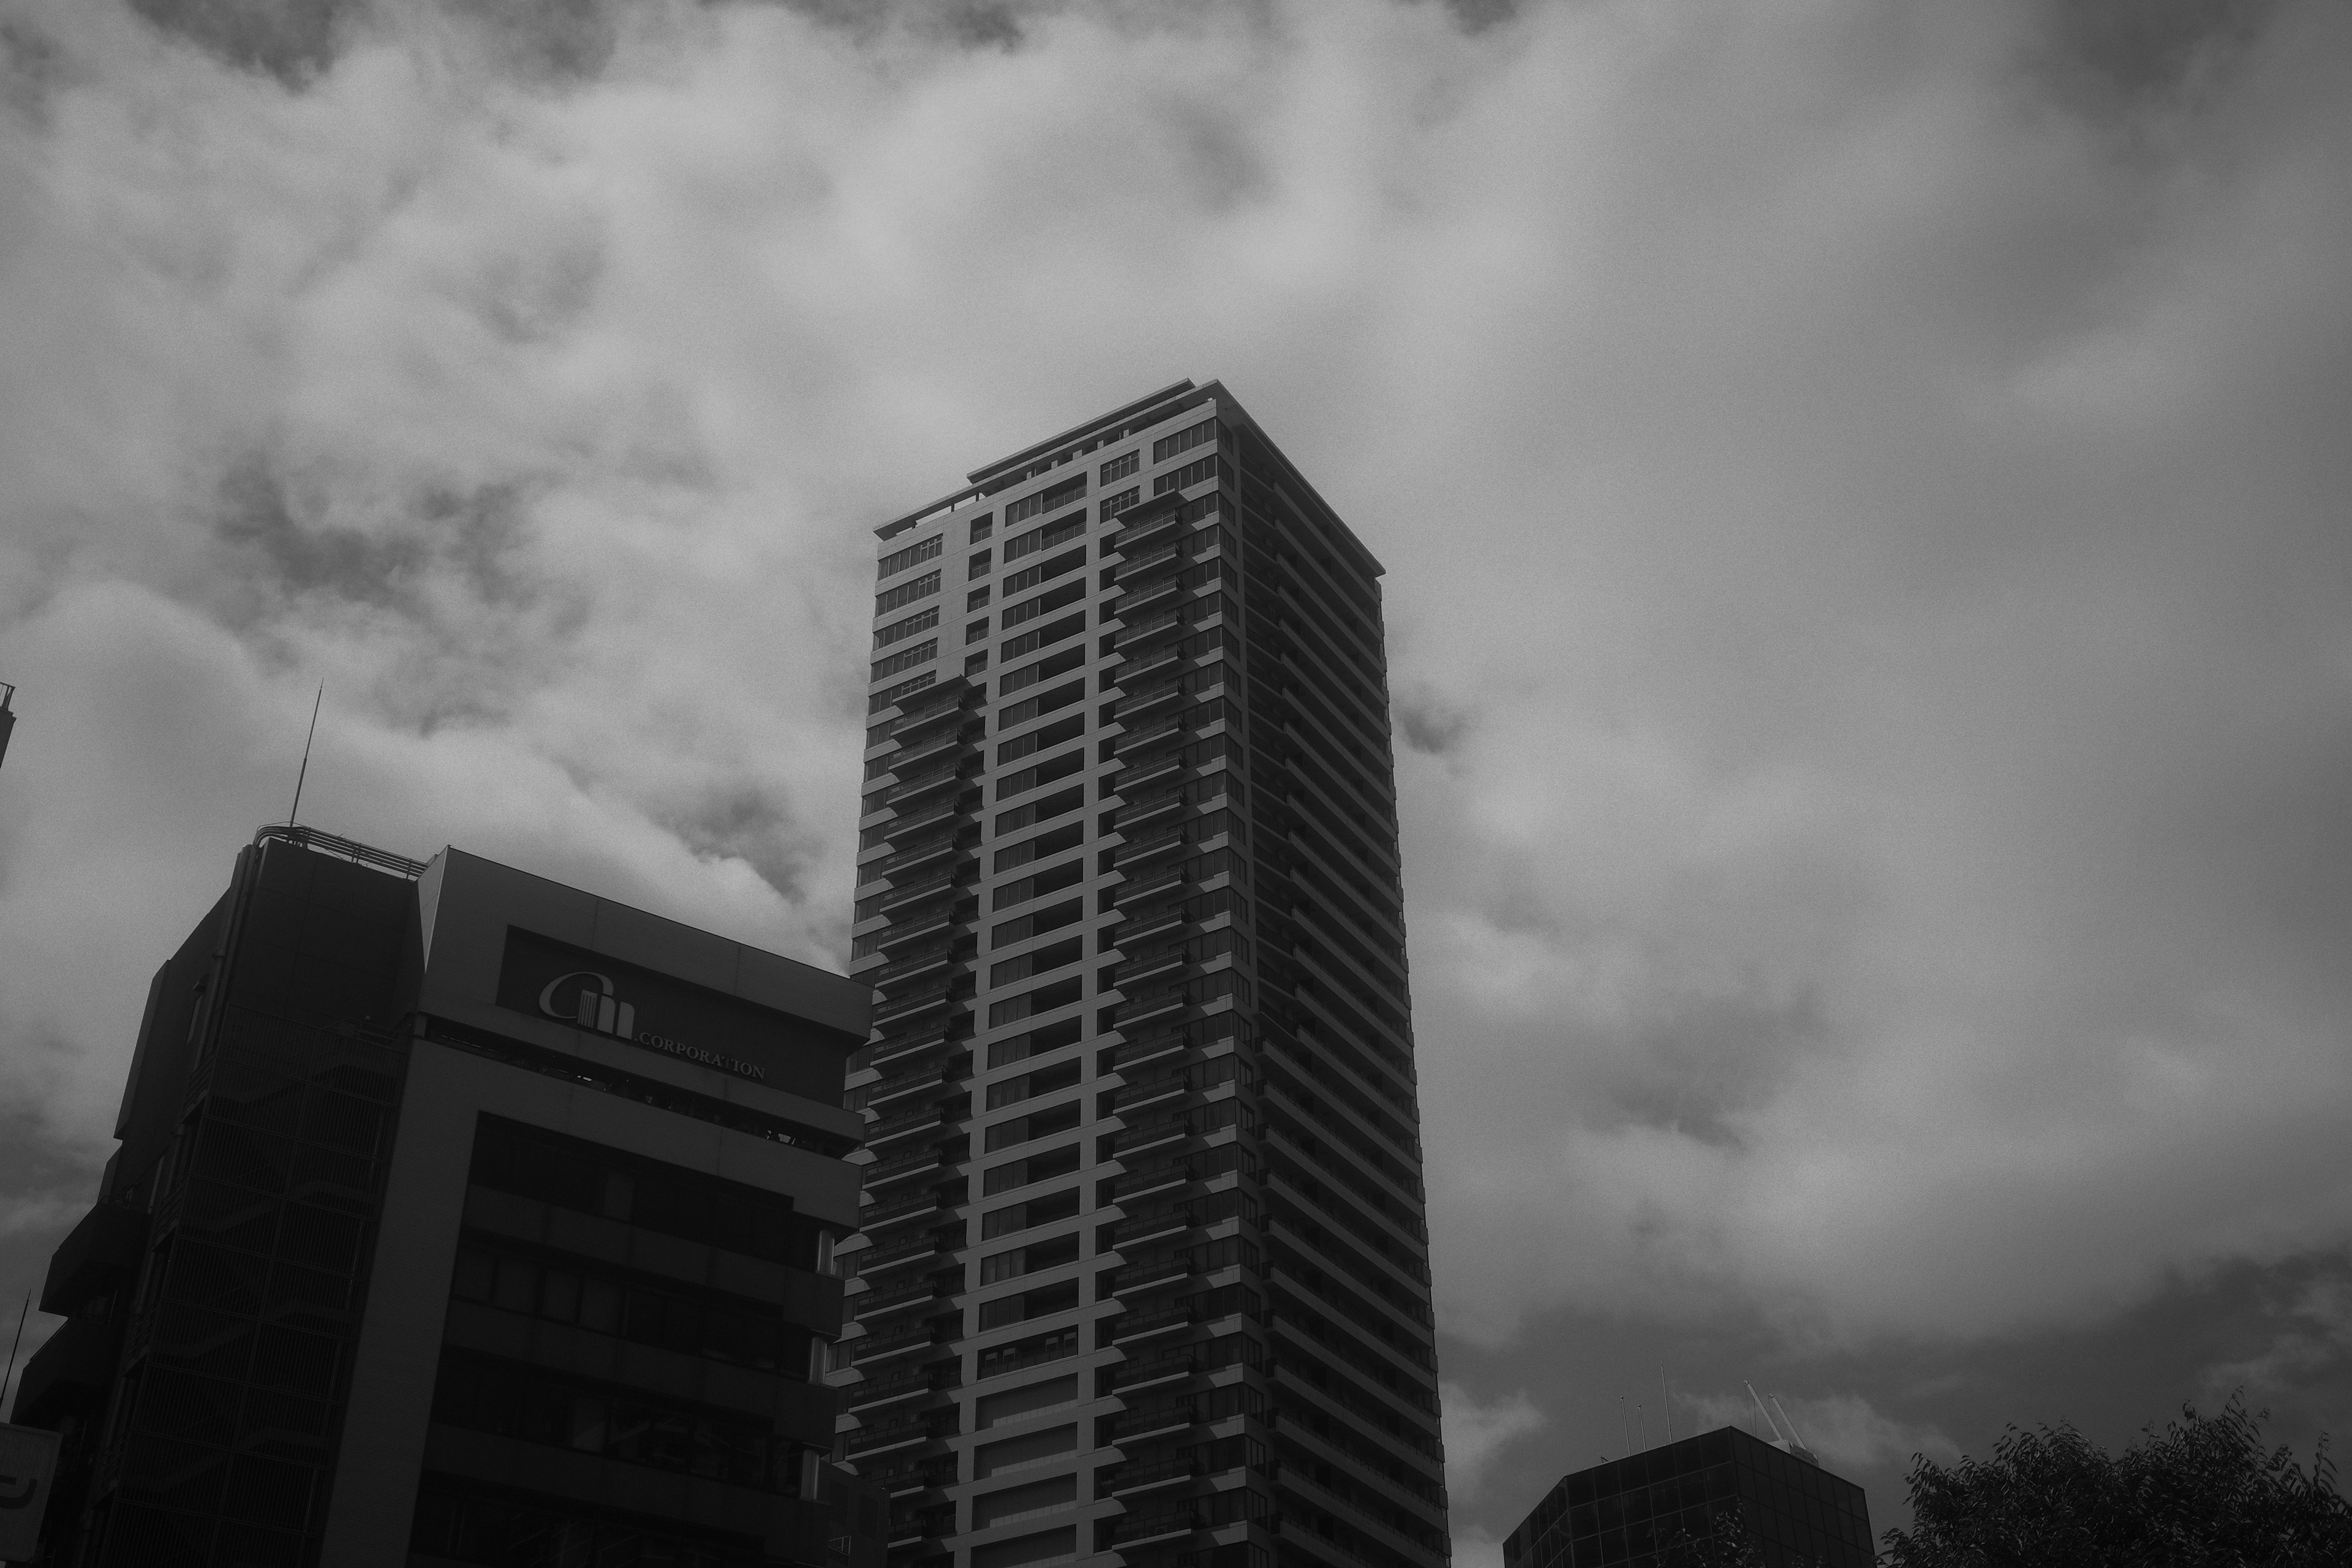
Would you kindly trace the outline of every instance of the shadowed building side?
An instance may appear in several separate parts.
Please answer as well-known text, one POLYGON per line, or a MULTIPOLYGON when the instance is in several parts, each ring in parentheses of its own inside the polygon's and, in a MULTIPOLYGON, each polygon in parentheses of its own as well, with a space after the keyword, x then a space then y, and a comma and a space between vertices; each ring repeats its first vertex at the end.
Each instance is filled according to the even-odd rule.
POLYGON ((67 1460, 47 1542, 52 1562, 90 1564, 530 1564, 587 1561, 871 1566, 854 1478, 826 1474, 835 1400, 814 1375, 841 1320, 830 1252, 856 1222, 857 1119, 839 1109, 844 1059, 866 1032, 865 986, 452 848, 424 864, 302 828, 269 828, 239 856, 229 889, 154 978, 97 1205, 55 1255, 40 1305, 68 1320, 26 1370, 14 1418, 62 1433, 67 1460))

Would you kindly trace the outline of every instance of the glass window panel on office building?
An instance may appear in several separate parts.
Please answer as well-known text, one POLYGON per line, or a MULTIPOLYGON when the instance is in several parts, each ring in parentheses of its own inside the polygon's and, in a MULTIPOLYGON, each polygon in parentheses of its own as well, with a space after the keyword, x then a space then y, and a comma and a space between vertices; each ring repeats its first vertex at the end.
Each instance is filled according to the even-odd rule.
POLYGON ((838 1452, 890 1498, 891 1568, 966 1568, 1060 1561, 1217 1568, 1434 1568, 1446 1558, 1446 1523, 1377 563, 1223 386, 1182 383, 971 474, 965 489, 879 529, 881 559, 927 559, 934 538, 950 580, 990 583, 1003 610, 984 658, 877 668, 869 706, 852 973, 875 986, 875 1029, 848 1081, 868 1124, 862 1240, 842 1253, 852 1328, 835 1362, 845 1412, 838 1452), (972 520, 1002 515, 1009 533, 997 571, 972 520))

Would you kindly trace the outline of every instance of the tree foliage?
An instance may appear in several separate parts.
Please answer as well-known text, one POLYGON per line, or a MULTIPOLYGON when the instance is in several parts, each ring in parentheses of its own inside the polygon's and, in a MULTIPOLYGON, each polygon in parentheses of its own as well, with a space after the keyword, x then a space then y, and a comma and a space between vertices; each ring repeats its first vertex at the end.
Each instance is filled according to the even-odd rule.
POLYGON ((2266 1454, 2256 1417, 2234 1395, 2219 1416, 2205 1419, 2185 1405, 2182 1418, 2113 1457, 2067 1426, 2008 1431, 1987 1461, 1965 1458, 1949 1468, 1916 1457, 1907 1482, 1914 1525, 1887 1532, 1881 1562, 1890 1568, 2073 1568, 2095 1564, 2133 1568, 2340 1568, 2352 1563, 2352 1507, 2339 1492, 2324 1436, 2306 1473, 2284 1447, 2266 1454))

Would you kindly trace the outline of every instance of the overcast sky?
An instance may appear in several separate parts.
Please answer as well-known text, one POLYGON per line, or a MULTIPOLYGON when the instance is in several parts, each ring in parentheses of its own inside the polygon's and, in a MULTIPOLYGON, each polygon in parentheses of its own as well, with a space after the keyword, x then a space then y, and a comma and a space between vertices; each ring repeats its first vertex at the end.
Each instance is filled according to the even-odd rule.
POLYGON ((1984 1451, 2005 1424, 2070 1420, 2107 1442, 2242 1385, 2289 1441, 2352 1423, 2352 6, 2332 0, 1916 4, 1832 0, 997 5, 526 0, 0 0, 0 678, 22 688, 0 795, 0 1289, 12 1303, 90 1195, 150 973, 225 884, 235 848, 286 811, 313 689, 327 682, 304 818, 420 858, 448 842, 836 968, 845 959, 873 524, 954 487, 963 470, 1180 376, 1223 379, 1383 561, 1457 1545, 1475 1568, 1557 1475, 1658 1433, 1664 1378, 1677 1434, 1737 1415, 1750 1378, 1894 1521, 1909 1455, 1984 1451))

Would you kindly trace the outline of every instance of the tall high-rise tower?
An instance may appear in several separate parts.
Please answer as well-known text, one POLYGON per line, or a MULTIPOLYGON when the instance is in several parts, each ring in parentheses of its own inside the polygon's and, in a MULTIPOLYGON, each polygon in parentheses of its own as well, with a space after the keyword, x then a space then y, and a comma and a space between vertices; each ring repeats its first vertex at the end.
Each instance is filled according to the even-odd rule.
POLYGON ((838 1346, 846 1458, 891 1495, 891 1568, 1004 1568, 1068 1560, 1197 1568, 1432 1568, 1448 1554, 1377 563, 1222 385, 1181 383, 971 473, 969 487, 882 527, 852 974, 876 986, 875 1033, 849 1083, 869 1121, 861 1245, 842 1253, 857 1337, 838 1346))

